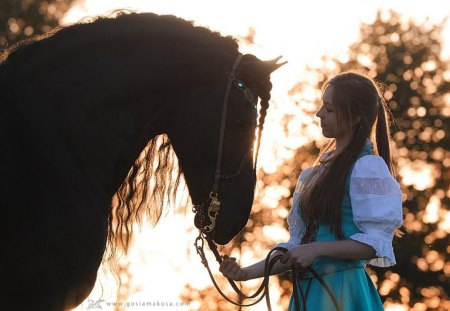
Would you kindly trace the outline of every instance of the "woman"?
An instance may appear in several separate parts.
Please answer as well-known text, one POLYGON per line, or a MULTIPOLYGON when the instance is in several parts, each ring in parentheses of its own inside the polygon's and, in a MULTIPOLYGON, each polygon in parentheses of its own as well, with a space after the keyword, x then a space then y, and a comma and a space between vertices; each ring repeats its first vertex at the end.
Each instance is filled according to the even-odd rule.
MULTIPOLYGON (((396 231, 402 225, 402 204, 400 187, 393 177, 393 167, 390 152, 389 124, 386 112, 387 108, 377 84, 367 76, 356 72, 347 72, 336 76, 324 84, 322 92, 322 105, 316 116, 320 118, 323 136, 332 139, 329 145, 321 152, 314 166, 301 173, 294 193, 293 204, 288 219, 290 238, 288 242, 275 245, 289 249, 272 269, 272 274, 282 273, 294 267, 298 270, 310 266, 320 274, 336 298, 341 310, 360 311, 383 310, 382 302, 372 281, 364 269, 366 263, 380 267, 389 267, 396 263, 392 245, 392 240, 396 231)), ((304 272, 296 272, 297 283, 307 295, 307 310, 335 310, 333 302, 317 279, 304 272)), ((247 280, 264 276, 264 260, 242 269, 233 258, 226 258, 221 265, 220 270, 225 276, 235 280, 247 280)), ((295 309, 292 295, 289 310, 295 309)), ((302 301, 299 291, 293 294, 298 296, 301 305, 302 301)))

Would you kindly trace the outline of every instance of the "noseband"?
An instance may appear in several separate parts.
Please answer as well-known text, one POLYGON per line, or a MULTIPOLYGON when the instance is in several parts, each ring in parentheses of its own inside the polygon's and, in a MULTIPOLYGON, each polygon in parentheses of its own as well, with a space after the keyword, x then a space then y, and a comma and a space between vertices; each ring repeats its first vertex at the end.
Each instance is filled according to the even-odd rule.
MULTIPOLYGON (((217 250, 217 246, 212 239, 208 237, 206 233, 212 233, 215 228, 217 216, 220 210, 220 202, 218 196, 219 183, 221 178, 230 178, 238 176, 242 169, 244 159, 248 156, 251 151, 245 155, 240 164, 237 173, 226 176, 221 176, 222 155, 229 95, 233 84, 243 83, 236 79, 235 72, 241 62, 243 55, 239 53, 228 75, 228 81, 223 104, 216 166, 213 185, 207 203, 208 207, 206 215, 204 213, 204 204, 194 205, 193 211, 196 215, 194 220, 195 224, 199 230, 199 235, 196 239, 194 245, 201 259, 201 261, 207 270, 214 285, 223 298, 234 305, 242 307, 253 306, 266 297, 268 310, 272 310, 271 308, 269 294, 269 279, 270 273, 274 265, 282 256, 282 254, 276 254, 271 258, 272 254, 276 251, 283 252, 287 252, 287 249, 280 247, 276 247, 271 250, 267 256, 265 261, 264 278, 259 288, 253 295, 247 296, 239 289, 233 280, 227 278, 230 284, 235 291, 242 299, 257 298, 257 300, 248 304, 243 304, 235 302, 228 298, 220 289, 214 278, 205 255, 204 248, 204 241, 205 239, 219 264, 224 260, 217 250)), ((299 290, 302 298, 303 308, 306 311, 306 296, 300 286, 298 286, 296 274, 293 268, 291 273, 294 290, 294 301, 296 310, 300 310, 300 306, 297 294, 297 290, 299 290)), ((340 310, 336 300, 329 288, 318 273, 310 267, 307 268, 322 285, 328 293, 338 311, 340 310)), ((246 90, 244 93, 247 99, 256 106, 256 102, 251 92, 246 90)), ((256 173, 256 160, 255 158, 254 170, 256 173)), ((258 144, 256 154, 258 154, 259 145, 258 144)))

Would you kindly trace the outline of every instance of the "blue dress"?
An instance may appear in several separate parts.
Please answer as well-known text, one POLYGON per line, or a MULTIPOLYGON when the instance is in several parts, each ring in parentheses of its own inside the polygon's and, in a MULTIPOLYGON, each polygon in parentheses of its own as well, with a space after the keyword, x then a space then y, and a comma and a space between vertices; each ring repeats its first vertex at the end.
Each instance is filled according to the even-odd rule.
MULTIPOLYGON (((402 222, 401 192, 397 182, 393 179, 382 158, 373 155, 372 145, 368 144, 361 152, 346 181, 345 194, 342 205, 342 229, 345 239, 353 239, 372 246, 375 250, 377 258, 367 261, 363 260, 352 261, 323 257, 316 259, 312 266, 322 277, 337 300, 342 311, 373 311, 384 310, 380 297, 371 279, 365 270, 366 263, 384 267, 395 264, 395 259, 392 248, 392 240, 395 228, 401 226, 402 222)), ((309 274, 297 275, 297 283, 307 295, 307 310, 319 311, 324 310, 335 310, 335 306, 328 294, 319 281, 309 274)), ((288 248, 292 248, 300 244, 305 231, 305 227, 298 205, 301 185, 305 180, 309 170, 305 170, 300 176, 297 189, 294 193, 294 203, 288 218, 290 235, 290 240, 286 243, 280 243, 276 245, 288 248)), ((332 233, 328 225, 320 224, 315 235, 315 241, 338 241, 337 237, 332 233)), ((289 306, 289 310, 295 310, 294 298, 292 295, 289 306)), ((303 310, 301 295, 299 291, 293 294, 299 296, 300 310, 303 310)))

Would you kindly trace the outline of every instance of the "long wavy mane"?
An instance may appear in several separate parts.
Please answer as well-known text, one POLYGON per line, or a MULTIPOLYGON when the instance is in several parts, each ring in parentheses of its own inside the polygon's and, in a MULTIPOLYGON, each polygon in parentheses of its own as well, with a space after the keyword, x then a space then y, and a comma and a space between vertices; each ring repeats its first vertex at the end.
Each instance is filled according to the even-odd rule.
POLYGON ((127 251, 131 242, 133 231, 133 224, 137 223, 140 225, 145 217, 155 225, 160 219, 163 211, 175 203, 179 193, 178 189, 182 178, 182 172, 178 165, 178 162, 169 139, 166 135, 160 135, 153 138, 142 152, 130 170, 127 177, 114 196, 112 202, 112 207, 109 214, 108 246, 110 255, 114 256, 117 249, 127 251))

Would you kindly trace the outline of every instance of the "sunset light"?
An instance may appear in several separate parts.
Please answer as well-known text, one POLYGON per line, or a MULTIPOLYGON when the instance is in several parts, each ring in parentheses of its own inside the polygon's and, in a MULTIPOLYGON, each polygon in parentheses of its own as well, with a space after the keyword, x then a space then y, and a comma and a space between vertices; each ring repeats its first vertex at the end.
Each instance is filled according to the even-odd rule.
MULTIPOLYGON (((214 1, 202 0, 77 0, 64 2, 69 9, 56 21, 62 26, 89 22, 99 16, 112 16, 119 11, 150 12, 177 16, 221 34, 235 38, 242 54, 252 54, 263 60, 270 60, 280 56, 288 63, 271 74, 272 91, 260 146, 254 204, 246 226, 228 245, 219 246, 220 253, 235 257, 240 265, 247 266, 263 259, 274 245, 289 239, 286 221, 299 174, 312 165, 320 151, 329 141, 325 138, 327 127, 316 115, 322 103, 321 87, 328 78, 348 70, 360 70, 383 85, 378 92, 372 83, 372 101, 371 120, 382 120, 386 109, 388 118, 392 119, 392 153, 395 169, 392 177, 386 168, 386 173, 395 185, 400 184, 401 192, 396 187, 398 219, 396 228, 401 225, 401 208, 404 222, 393 241, 397 265, 381 268, 368 265, 367 271, 375 286, 387 311, 401 311, 450 310, 448 283, 450 276, 450 247, 448 241, 450 230, 450 8, 448 1, 430 0, 384 0, 380 1, 338 0, 293 1, 245 0, 214 1)), ((135 227, 132 245, 128 253, 109 263, 103 262, 99 270, 95 286, 87 299, 73 310, 141 311, 148 310, 234 310, 232 305, 218 295, 193 244, 199 232, 194 225, 194 216, 186 184, 182 179, 177 201, 164 210, 160 221, 154 226, 149 221, 135 227)), ((270 278, 270 298, 274 310, 286 310, 291 296, 292 286, 289 275, 270 278)), ((5 48, 8 40, 30 37, 39 32, 14 15, 4 21, 10 37, 0 32, 0 46, 5 48)), ((225 293, 238 300, 219 268, 211 251, 205 247, 210 267, 225 293)), ((38 5, 40 15, 59 16, 57 1, 44 1, 38 5)), ((246 293, 253 293, 262 281, 237 282, 246 293)), ((242 202, 251 202, 241 195, 235 201, 233 212, 245 213, 248 209, 238 208, 242 202)), ((371 125, 363 127, 362 117, 347 127, 371 130, 371 125)), ((267 310, 264 301, 242 310, 267 310)), ((196 172, 208 166, 202 162, 191 170, 196 172)), ((390 184, 385 180, 378 190, 383 193, 390 184)), ((49 31, 51 27, 44 23, 39 31, 49 31)), ((135 79, 143 82, 148 71, 141 70, 143 79, 135 79)), ((349 159, 345 172, 353 169, 349 159)), ((234 187, 243 188, 245 183, 234 183, 234 187)), ((242 137, 251 137, 250 127, 242 137)), ((118 193, 113 203, 124 199, 118 193)), ((128 80, 132 80, 137 76, 133 70, 128 80)), ((251 167, 244 164, 239 169, 245 168, 253 172, 251 167)), ((188 140, 178 139, 190 148, 188 140)), ((354 102, 365 102, 360 95, 354 102)), ((149 185, 154 188, 156 181, 151 180, 149 185)), ((367 134, 359 140, 362 146, 367 134)), ((252 85, 262 85, 256 79, 252 85)), ((328 183, 322 189, 332 189, 328 183)), ((236 228, 236 222, 226 228, 236 228)), ((244 144, 250 149, 248 138, 244 144)), ((198 124, 209 124, 193 119, 198 124)), ((103 157, 98 163, 107 163, 103 157)), ((28 5, 35 0, 21 3, 28 5)), ((383 133, 376 132, 379 139, 383 133)))
MULTIPOLYGON (((374 20, 377 8, 392 8, 403 14, 404 18, 413 18, 423 22, 425 15, 438 22, 450 13, 443 1, 424 2, 394 1, 369 2, 353 1, 276 2, 270 1, 228 1, 219 3, 208 1, 127 1, 85 0, 71 9, 63 20, 63 24, 70 24, 86 17, 106 14, 117 9, 129 9, 141 12, 152 12, 160 14, 172 14, 192 21, 197 25, 206 26, 223 34, 237 36, 242 52, 252 53, 263 59, 271 59, 281 54, 289 63, 273 75, 272 101, 266 121, 258 164, 266 174, 275 174, 284 161, 293 157, 297 149, 313 140, 320 140, 322 134, 316 118, 311 118, 318 107, 314 102, 320 94, 318 89, 305 88, 300 92, 295 92, 295 82, 309 77, 305 69, 321 66, 321 55, 333 55, 345 62, 347 47, 357 38, 361 21, 369 23, 374 20), (290 119, 285 128, 281 126, 287 115, 290 119)), ((185 212, 171 210, 154 229, 146 225, 137 236, 130 254, 124 260, 129 266, 128 288, 133 289, 125 295, 127 301, 152 301, 181 302, 179 294, 187 295, 184 285, 189 284, 191 288, 202 289, 212 284, 192 245, 197 233, 192 224, 192 216, 189 210, 185 212)), ((405 185, 411 185, 418 190, 424 190, 433 186, 438 178, 435 168, 430 164, 417 160, 400 166, 399 173, 405 185)), ((258 247, 258 236, 262 234, 275 243, 289 238, 281 222, 266 225, 261 232, 245 235, 246 240, 253 243, 252 248, 244 247, 243 254, 235 254, 245 264, 264 257, 264 249, 258 247)), ((113 302, 121 296, 116 296, 117 285, 106 273, 99 278, 98 284, 88 300, 75 310, 86 310, 91 302, 101 300, 113 302)), ((271 209, 279 209, 280 198, 290 198, 288 188, 278 185, 265 187, 259 204, 271 209)), ((423 216, 424 223, 434 223, 441 219, 440 228, 448 233, 449 213, 439 209, 440 202, 436 197, 432 197, 423 216)), ((381 284, 380 293, 385 296, 399 281, 398 274, 392 274, 381 284)), ((199 297, 188 306, 180 307, 161 307, 160 310, 201 310, 207 300, 201 302, 199 297)), ((391 311, 424 310, 419 303, 412 310, 398 302, 387 301, 385 308, 391 311)), ((446 39, 442 53, 445 58, 449 56, 450 32, 448 25, 443 33, 446 39)), ((279 288, 274 281, 271 292, 272 301, 277 301, 280 294, 279 288)), ((372 60, 363 54, 358 60, 362 64, 370 64, 372 60)), ((262 303, 250 308, 252 310, 266 310, 262 303)), ((433 63, 425 63, 422 70, 432 70, 433 63)), ((260 282, 249 283, 245 287, 253 288, 260 282)), ((413 112, 418 115, 424 113, 420 107, 413 112)), ((415 222, 407 223, 406 228, 413 228, 415 222)), ((213 263, 212 268, 217 271, 218 265, 213 263)), ((330 63, 329 70, 334 70, 334 65, 330 63)), ((408 303, 407 299, 402 296, 402 302, 408 303)), ((401 292, 409 295, 406 288, 401 292)), ((287 216, 279 214, 280 220, 287 216)), ((214 262, 209 253, 209 261, 214 262)), ((301 168, 292 168, 299 172, 301 168)))

